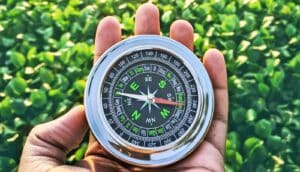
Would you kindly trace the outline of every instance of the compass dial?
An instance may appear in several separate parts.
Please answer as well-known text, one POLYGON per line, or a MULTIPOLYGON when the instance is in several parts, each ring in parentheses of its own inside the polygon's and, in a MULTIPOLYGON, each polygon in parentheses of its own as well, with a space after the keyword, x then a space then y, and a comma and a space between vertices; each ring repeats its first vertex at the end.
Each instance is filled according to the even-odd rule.
POLYGON ((190 127, 194 120, 198 105, 198 93, 196 88, 196 84, 191 74, 185 65, 173 55, 162 50, 143 50, 138 52, 134 52, 123 57, 112 66, 111 70, 107 73, 102 90, 102 102, 106 118, 110 126, 116 133, 120 137, 126 141, 134 145, 144 147, 154 147, 163 146, 172 143, 183 136, 190 127))
POLYGON ((199 60, 189 49, 177 42, 165 37, 150 35, 143 35, 127 39, 118 43, 105 52, 99 59, 90 72, 85 91, 85 102, 87 119, 92 132, 99 143, 110 153, 117 158, 125 162, 135 165, 145 167, 152 167, 165 166, 176 162, 182 159, 192 152, 201 142, 204 138, 212 121, 214 102, 212 85, 205 69, 199 60))

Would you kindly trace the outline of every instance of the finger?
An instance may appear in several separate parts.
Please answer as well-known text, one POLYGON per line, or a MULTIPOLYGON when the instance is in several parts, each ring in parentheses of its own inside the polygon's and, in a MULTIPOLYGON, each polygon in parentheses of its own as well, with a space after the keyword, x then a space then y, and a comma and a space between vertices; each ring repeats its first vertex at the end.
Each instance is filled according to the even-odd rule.
POLYGON ((174 22, 173 22, 170 28, 170 37, 175 40, 181 43, 191 50, 193 51, 193 41, 194 31, 192 25, 188 22, 184 20, 178 20, 174 22))
POLYGON ((96 155, 94 156, 85 157, 83 160, 79 161, 76 165, 81 167, 85 169, 90 169, 88 170, 95 172, 93 171, 117 172, 129 172, 129 170, 124 166, 126 165, 121 164, 116 161, 109 159, 105 158, 107 157, 99 156, 96 155))
POLYGON ((224 151, 226 138, 228 105, 227 75, 225 61, 223 56, 218 50, 214 49, 210 49, 205 53, 204 58, 204 65, 208 73, 213 85, 215 100, 215 107, 214 116, 211 127, 208 132, 206 138, 194 152, 179 163, 178 163, 170 168, 193 168, 195 169, 203 167, 209 171, 224 171, 224 151))
POLYGON ((224 171, 224 159, 223 157, 215 147, 215 146, 208 142, 204 140, 197 149, 184 159, 181 161, 175 164, 168 167, 169 172, 170 171, 174 169, 178 169, 176 170, 182 169, 182 171, 188 170, 193 171, 214 171, 219 172, 224 171))
POLYGON ((119 160, 106 151, 100 143, 98 143, 96 139, 92 133, 90 133, 89 139, 89 143, 88 148, 85 155, 85 158, 76 165, 90 169, 96 169, 91 171, 128 171, 123 167, 124 163, 119 160))
POLYGON ((88 125, 85 117, 84 106, 77 106, 71 110, 63 116, 57 119, 47 123, 41 124, 33 128, 29 135, 25 144, 21 158, 20 166, 24 171, 29 170, 29 168, 33 166, 37 166, 37 168, 48 169, 48 170, 58 165, 64 164, 67 153, 71 150, 79 145, 88 129, 88 125))
POLYGON ((206 140, 215 145, 222 155, 224 154, 225 145, 227 129, 228 111, 228 99, 227 78, 227 74, 225 61, 223 55, 216 49, 210 49, 205 53, 203 63, 211 79, 214 91, 215 103, 214 118, 210 129, 207 135, 206 140))
POLYGON ((160 35, 160 27, 159 12, 158 8, 154 5, 150 3, 146 3, 146 4, 141 5, 138 9, 135 16, 135 35, 150 34, 160 35))
POLYGON ((101 20, 99 24, 98 25, 95 38, 95 47, 94 58, 94 62, 109 48, 113 45, 121 40, 121 28, 119 23, 118 20, 113 17, 109 16, 101 20))
MULTIPOLYGON (((95 63, 98 58, 109 48, 113 45, 121 40, 121 28, 119 22, 114 17, 108 16, 101 20, 99 24, 98 25, 95 38, 95 44, 94 63, 95 63)), ((86 153, 86 156, 94 155, 96 154, 100 156, 108 156, 108 154, 103 148, 96 140, 92 134, 90 132, 90 136, 88 149, 86 153)))
POLYGON ((89 143, 88 148, 86 152, 85 157, 95 156, 104 157, 113 158, 100 144, 96 139, 92 133, 90 133, 89 138, 89 143))

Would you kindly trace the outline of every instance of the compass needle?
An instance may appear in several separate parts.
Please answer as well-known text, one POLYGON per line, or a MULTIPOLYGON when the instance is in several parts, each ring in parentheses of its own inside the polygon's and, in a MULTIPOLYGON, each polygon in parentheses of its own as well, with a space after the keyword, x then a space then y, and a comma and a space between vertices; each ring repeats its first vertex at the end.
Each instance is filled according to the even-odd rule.
POLYGON ((148 101, 148 100, 147 96, 143 95, 133 94, 127 93, 123 93, 119 92, 118 94, 122 96, 124 96, 132 98, 143 101, 148 101))
POLYGON ((85 91, 85 101, 87 117, 91 130, 97 139, 105 149, 113 155, 121 160, 130 164, 146 167, 154 167, 170 165, 182 159, 190 153, 204 138, 212 119, 213 105, 213 94, 211 84, 205 69, 194 54, 184 46, 179 43, 164 37, 149 35, 143 35, 124 40, 117 44, 107 51, 93 67, 90 74, 85 91))

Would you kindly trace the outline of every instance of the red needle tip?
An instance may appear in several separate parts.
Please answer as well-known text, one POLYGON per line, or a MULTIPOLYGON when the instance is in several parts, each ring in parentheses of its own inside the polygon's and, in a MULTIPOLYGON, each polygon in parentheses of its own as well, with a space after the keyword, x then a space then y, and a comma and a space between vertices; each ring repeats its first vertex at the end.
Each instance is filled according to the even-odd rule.
POLYGON ((179 106, 183 104, 179 102, 177 102, 171 101, 167 99, 159 98, 155 98, 151 101, 153 101, 153 103, 162 104, 168 105, 179 106))

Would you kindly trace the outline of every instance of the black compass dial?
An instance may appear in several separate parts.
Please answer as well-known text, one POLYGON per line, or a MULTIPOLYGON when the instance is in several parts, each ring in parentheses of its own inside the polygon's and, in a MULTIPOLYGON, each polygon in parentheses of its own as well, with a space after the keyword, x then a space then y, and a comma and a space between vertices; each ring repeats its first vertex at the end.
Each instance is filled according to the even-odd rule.
POLYGON ((121 138, 134 145, 144 147, 154 147, 163 146, 175 141, 184 135, 188 130, 194 120, 198 106, 198 93, 196 88, 196 84, 192 75, 185 65, 173 55, 162 50, 144 50, 142 51, 134 52, 123 57, 112 66, 106 76, 102 89, 102 104, 106 118, 110 126, 117 134, 121 138))

